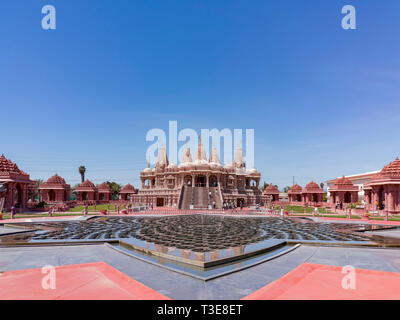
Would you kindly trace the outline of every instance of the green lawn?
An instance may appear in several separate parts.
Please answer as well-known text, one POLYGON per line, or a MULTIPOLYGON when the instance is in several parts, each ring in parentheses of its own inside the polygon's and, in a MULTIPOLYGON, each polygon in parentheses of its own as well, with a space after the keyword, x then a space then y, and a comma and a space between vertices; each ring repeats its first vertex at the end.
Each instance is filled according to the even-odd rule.
MULTIPOLYGON (((68 210, 69 211, 56 213, 52 216, 73 216, 82 215, 84 208, 84 206, 77 206, 73 208, 71 208, 68 210)), ((50 215, 46 212, 47 213, 39 213, 35 214, 30 212, 28 213, 23 213, 17 214, 13 217, 16 218, 28 218, 43 217, 47 217, 50 215)), ((95 210, 94 206, 90 206, 88 207, 89 215, 95 215, 100 213, 100 211, 108 209, 108 205, 106 204, 102 204, 104 205, 97 205, 95 210)), ((11 217, 10 213, 3 213, 3 219, 10 219, 11 217)), ((113 211, 117 211, 116 205, 110 205, 110 210, 113 211)), ((120 210, 121 210, 125 209, 125 206, 120 205, 120 210)))
MULTIPOLYGON (((302 206, 296 206, 286 205, 284 209, 290 213, 291 213, 293 209, 293 213, 313 213, 314 209, 313 207, 308 207, 306 208, 306 212, 304 212, 304 207, 302 206)), ((318 208, 318 212, 321 213, 333 213, 329 211, 328 211, 324 208, 318 208)))
MULTIPOLYGON (((84 208, 84 206, 77 206, 69 209, 68 212, 83 212, 84 208)), ((107 204, 103 204, 101 205, 97 205, 96 207, 96 211, 100 211, 109 209, 107 204)), ((110 204, 109 206, 111 211, 116 211, 116 205, 110 204)), ((94 206, 89 206, 88 209, 89 213, 91 211, 95 211, 95 210, 94 206)), ((124 206, 120 206, 120 210, 124 209, 124 206)))

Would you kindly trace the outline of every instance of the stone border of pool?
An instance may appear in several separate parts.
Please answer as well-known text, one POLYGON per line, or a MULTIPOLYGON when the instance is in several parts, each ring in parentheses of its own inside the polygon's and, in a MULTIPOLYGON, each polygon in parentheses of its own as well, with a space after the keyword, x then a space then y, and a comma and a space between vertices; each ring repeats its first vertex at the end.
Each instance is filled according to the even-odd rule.
MULTIPOLYGON (((227 275, 241 271, 274 259, 291 252, 301 246, 300 244, 295 245, 288 248, 274 255, 267 257, 263 259, 238 268, 222 272, 209 276, 204 277, 191 273, 183 271, 179 269, 166 266, 152 261, 140 256, 120 249, 108 243, 103 244, 109 248, 114 250, 120 253, 139 260, 168 270, 174 272, 194 278, 200 280, 204 281, 208 281, 227 275)), ((258 255, 264 255, 269 252, 263 253, 258 255)))

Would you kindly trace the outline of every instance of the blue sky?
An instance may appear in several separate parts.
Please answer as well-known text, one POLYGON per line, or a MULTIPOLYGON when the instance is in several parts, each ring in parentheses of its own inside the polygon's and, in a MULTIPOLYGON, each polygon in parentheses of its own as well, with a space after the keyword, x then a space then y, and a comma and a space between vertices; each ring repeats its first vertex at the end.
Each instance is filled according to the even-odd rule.
POLYGON ((242 0, 196 1, 80 0, 16 1, 4 0, 0 6, 0 152, 15 162, 34 179, 46 179, 57 172, 73 185, 79 182, 78 166, 86 165, 88 178, 97 183, 108 180, 139 185, 139 171, 146 166, 145 152, 150 143, 145 141, 146 132, 153 128, 168 129, 168 120, 178 120, 178 129, 225 128, 255 128, 255 166, 262 172, 262 179, 283 187, 292 183, 292 176, 301 185, 313 180, 320 182, 344 174, 352 174, 379 169, 399 155, 400 88, 400 2, 384 0, 336 0, 246 1, 242 0), (41 28, 41 7, 47 4, 53 4, 57 11, 57 30, 45 31, 41 28), (342 30, 341 25, 341 8, 348 3, 356 7, 357 13, 357 30, 342 30))

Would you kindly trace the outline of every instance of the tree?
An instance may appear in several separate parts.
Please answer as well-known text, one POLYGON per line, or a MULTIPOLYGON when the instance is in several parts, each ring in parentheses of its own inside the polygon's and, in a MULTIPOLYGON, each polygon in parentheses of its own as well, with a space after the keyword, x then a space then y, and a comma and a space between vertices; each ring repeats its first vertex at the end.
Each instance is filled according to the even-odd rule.
POLYGON ((117 198, 122 188, 123 187, 119 184, 115 182, 110 182, 108 181, 106 182, 109 187, 110 187, 112 191, 112 195, 113 199, 117 198))
POLYGON ((264 182, 260 189, 263 191, 267 188, 268 184, 264 181, 264 182))
MULTIPOLYGON (((36 180, 35 181, 35 189, 34 189, 32 194, 28 195, 29 198, 36 198, 40 201, 39 202, 43 199, 41 199, 40 187, 44 182, 44 180, 40 179, 36 180)), ((29 189, 28 192, 29 194, 29 189)))
POLYGON ((290 187, 291 186, 286 186, 283 190, 284 193, 287 193, 289 191, 290 187))
POLYGON ((86 170, 85 166, 80 166, 79 168, 79 172, 81 176, 81 182, 83 183, 85 180, 85 174, 86 170))
POLYGON ((324 183, 321 182, 320 185, 321 189, 324 189, 324 183))

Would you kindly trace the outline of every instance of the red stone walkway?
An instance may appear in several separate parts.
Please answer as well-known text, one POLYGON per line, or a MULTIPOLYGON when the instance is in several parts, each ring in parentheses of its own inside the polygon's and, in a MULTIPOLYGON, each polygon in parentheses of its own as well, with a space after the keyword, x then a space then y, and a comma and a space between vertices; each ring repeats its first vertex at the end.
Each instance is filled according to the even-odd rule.
POLYGON ((82 264, 56 267, 55 272, 55 289, 43 289, 42 284, 43 277, 49 276, 49 273, 42 274, 42 268, 35 269, 21 270, 5 272, 0 275, 0 300, 109 300, 163 300, 169 298, 127 276, 114 268, 103 262, 98 262, 94 263, 82 264))
POLYGON ((355 289, 343 289, 342 284, 343 278, 349 274, 342 272, 342 267, 313 264, 304 263, 284 276, 244 298, 243 300, 400 300, 400 273, 387 272, 362 269, 355 269, 355 289))

